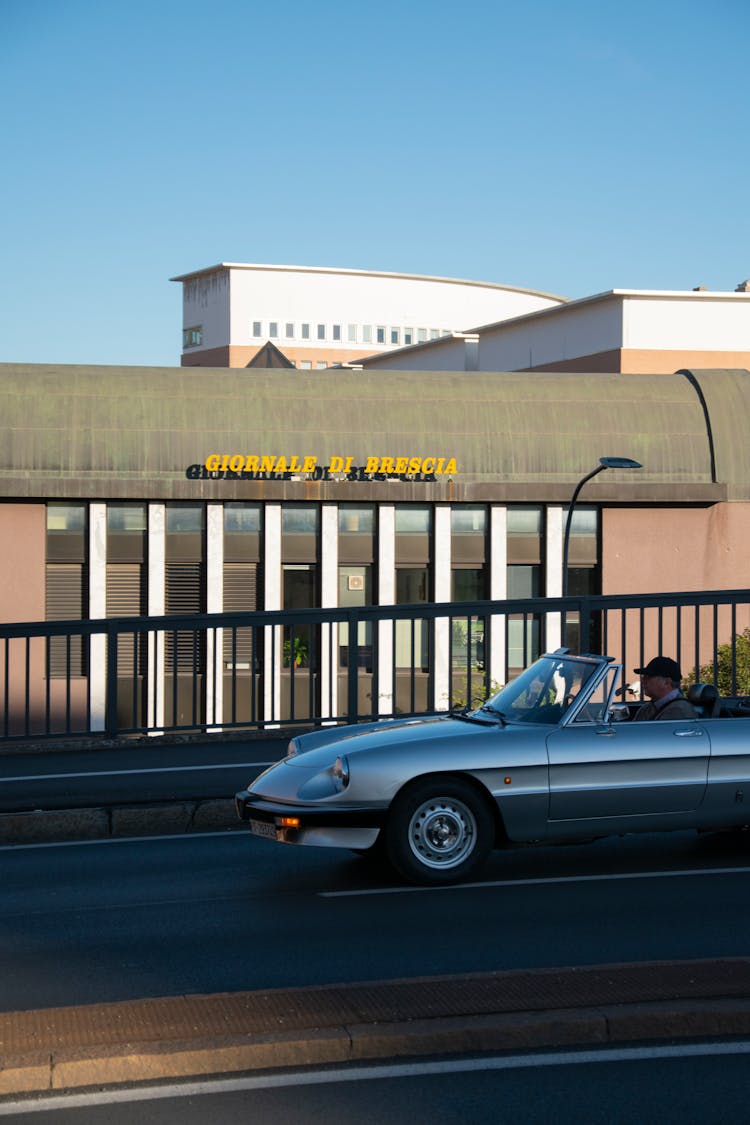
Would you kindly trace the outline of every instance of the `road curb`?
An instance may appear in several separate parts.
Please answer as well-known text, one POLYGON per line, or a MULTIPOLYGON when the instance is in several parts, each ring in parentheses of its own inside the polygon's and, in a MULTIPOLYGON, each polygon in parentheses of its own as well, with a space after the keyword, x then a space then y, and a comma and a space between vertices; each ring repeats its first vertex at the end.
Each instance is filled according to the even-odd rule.
POLYGON ((27 844, 174 834, 239 828, 240 824, 233 799, 197 799, 189 800, 91 808, 47 809, 0 814, 0 844, 27 844))
POLYGON ((668 962, 561 969, 515 971, 398 981, 384 981, 203 996, 180 996, 61 1009, 0 1013, 0 1097, 26 1094, 299 1067, 486 1052, 718 1038, 750 1035, 750 958, 715 961, 668 962))

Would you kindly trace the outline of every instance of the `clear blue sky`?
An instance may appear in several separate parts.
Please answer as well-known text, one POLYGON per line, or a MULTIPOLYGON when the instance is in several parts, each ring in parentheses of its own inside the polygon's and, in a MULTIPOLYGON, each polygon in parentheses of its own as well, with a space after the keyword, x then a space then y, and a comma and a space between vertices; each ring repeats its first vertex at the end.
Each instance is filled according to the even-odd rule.
POLYGON ((182 290, 169 277, 224 260, 330 266, 453 276, 522 286, 575 297, 612 288, 732 289, 750 275, 750 115, 748 110, 749 0, 634 0, 622 5, 590 0, 413 0, 355 4, 334 0, 211 0, 0 0, 0 93, 4 110, 0 204, 2 268, 0 361, 179 364, 182 290))

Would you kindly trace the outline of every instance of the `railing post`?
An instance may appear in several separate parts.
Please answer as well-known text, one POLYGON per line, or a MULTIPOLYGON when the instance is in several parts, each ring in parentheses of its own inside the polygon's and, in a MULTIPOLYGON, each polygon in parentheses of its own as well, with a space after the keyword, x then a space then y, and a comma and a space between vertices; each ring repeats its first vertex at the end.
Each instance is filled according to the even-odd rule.
POLYGON ((359 667, 359 629, 358 618, 355 612, 351 611, 347 614, 348 630, 347 686, 347 722, 352 725, 358 721, 358 689, 359 667))
POLYGON ((118 729, 117 704, 118 688, 118 632, 114 629, 108 629, 107 634, 105 712, 104 728, 108 737, 116 736, 118 729))
POLYGON ((591 608, 589 599, 584 597, 579 600, 579 623, 580 639, 579 644, 581 653, 588 653, 590 649, 591 619, 591 608))

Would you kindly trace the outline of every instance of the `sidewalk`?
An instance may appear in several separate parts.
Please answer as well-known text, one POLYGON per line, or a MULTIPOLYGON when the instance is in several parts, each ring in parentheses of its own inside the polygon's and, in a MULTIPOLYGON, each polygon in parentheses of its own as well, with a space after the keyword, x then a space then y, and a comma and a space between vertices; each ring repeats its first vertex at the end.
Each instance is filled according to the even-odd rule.
POLYGON ((281 1068, 437 1055, 535 1049, 556 1046, 599 1046, 640 1041, 700 1039, 750 1034, 750 957, 711 961, 657 962, 476 974, 155 999, 0 1014, 0 1096, 281 1068))

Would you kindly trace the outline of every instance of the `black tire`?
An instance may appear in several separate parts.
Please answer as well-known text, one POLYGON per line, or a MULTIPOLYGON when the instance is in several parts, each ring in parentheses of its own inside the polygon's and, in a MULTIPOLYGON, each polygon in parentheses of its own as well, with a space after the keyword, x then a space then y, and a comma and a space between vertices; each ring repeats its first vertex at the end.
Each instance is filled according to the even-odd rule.
POLYGON ((448 884, 467 879, 486 859, 494 844, 495 824, 488 802, 471 784, 459 778, 444 776, 424 779, 405 790, 394 801, 384 831, 387 856, 394 867, 408 881, 420 884, 448 884))

